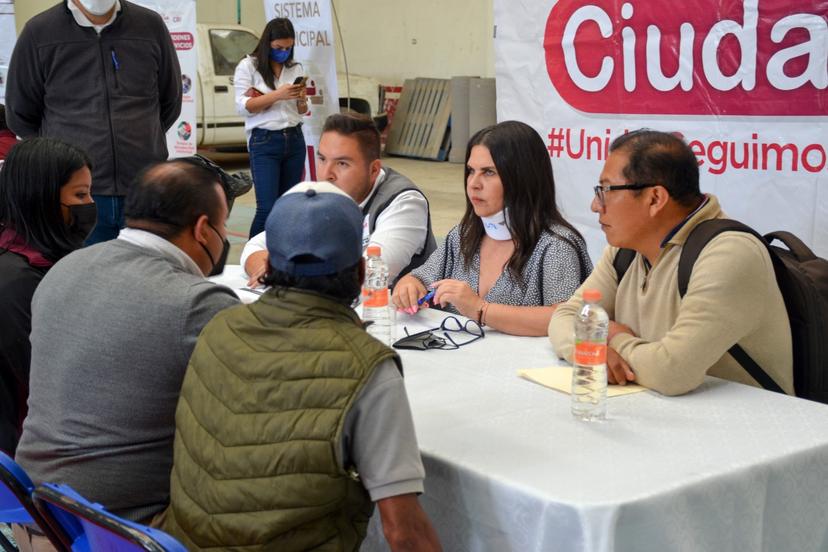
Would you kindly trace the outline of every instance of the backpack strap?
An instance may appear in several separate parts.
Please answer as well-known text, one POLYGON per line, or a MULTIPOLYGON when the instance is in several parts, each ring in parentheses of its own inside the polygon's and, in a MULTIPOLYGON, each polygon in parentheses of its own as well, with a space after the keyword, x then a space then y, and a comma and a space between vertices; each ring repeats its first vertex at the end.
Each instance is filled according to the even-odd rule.
POLYGON ((816 256, 810 248, 795 235, 786 231, 776 231, 765 235, 764 238, 769 245, 776 239, 783 243, 794 256, 799 263, 810 261, 817 260, 816 256))
POLYGON ((698 224, 691 232, 682 248, 678 266, 678 288, 681 299, 685 296, 694 264, 704 247, 713 239, 721 233, 729 231, 736 231, 750 234, 758 238, 760 242, 765 243, 764 238, 750 227, 738 221, 727 219, 710 219, 698 224))
POLYGON ((613 260, 613 266, 617 275, 617 283, 620 283, 634 259, 636 254, 636 250, 622 248, 618 250, 613 260))
MULTIPOLYGON (((757 237, 767 248, 767 243, 763 237, 753 229, 738 221, 727 219, 711 219, 701 223, 692 230, 681 250, 678 268, 678 284, 679 292, 681 299, 685 296, 694 264, 701 252, 708 243, 722 232, 735 231, 747 233, 757 237)), ((737 342, 728 351, 735 360, 765 389, 776 392, 785 393, 782 389, 744 350, 737 342)))

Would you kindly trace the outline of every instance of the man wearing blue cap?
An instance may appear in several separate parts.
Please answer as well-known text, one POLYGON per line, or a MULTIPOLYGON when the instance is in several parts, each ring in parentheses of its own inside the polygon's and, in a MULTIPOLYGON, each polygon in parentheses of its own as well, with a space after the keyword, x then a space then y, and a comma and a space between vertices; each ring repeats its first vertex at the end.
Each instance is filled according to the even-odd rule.
POLYGON ((362 255, 362 215, 354 200, 330 183, 300 183, 276 202, 265 224, 270 266, 265 281, 271 288, 257 302, 222 312, 205 327, 188 366, 177 411, 170 508, 166 512, 162 527, 180 539, 190 550, 237 548, 248 550, 359 550, 374 503, 378 504, 385 536, 392 550, 441 550, 437 537, 416 496, 423 491, 424 474, 402 378, 400 359, 393 351, 368 335, 350 305, 359 295, 364 274, 362 255))

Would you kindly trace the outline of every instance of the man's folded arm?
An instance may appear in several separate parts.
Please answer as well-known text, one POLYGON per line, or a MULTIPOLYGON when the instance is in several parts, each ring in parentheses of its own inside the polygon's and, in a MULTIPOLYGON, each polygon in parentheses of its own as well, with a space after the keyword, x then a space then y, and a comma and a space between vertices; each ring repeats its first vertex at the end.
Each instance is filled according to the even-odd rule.
POLYGON ((575 318, 582 305, 582 294, 585 289, 598 289, 601 293, 601 305, 607 312, 611 319, 614 319, 615 299, 618 286, 616 279, 616 274, 612 262, 618 249, 613 247, 606 247, 601 258, 593 271, 581 286, 577 289, 569 300, 560 304, 551 318, 549 326, 549 337, 557 356, 571 362, 574 345, 574 324, 575 318))
POLYGON ((636 375, 636 382, 666 395, 680 395, 693 390, 702 383, 707 372, 734 344, 753 331, 758 321, 762 320, 763 302, 773 271, 763 245, 747 234, 725 233, 712 241, 703 251, 695 263, 686 294, 682 301, 678 317, 668 332, 660 339, 652 342, 623 333, 615 336, 609 343, 632 368, 636 375))

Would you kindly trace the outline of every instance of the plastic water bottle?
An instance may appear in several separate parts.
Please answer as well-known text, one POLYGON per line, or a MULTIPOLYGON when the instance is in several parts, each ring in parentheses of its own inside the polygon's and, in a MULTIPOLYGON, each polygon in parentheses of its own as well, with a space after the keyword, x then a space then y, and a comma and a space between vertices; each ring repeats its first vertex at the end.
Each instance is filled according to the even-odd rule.
POLYGON ((587 421, 603 420, 606 414, 607 368, 606 361, 609 318, 606 312, 600 305, 601 293, 594 289, 586 289, 583 293, 583 305, 575 318, 575 348, 573 360, 573 369, 571 403, 571 411, 574 417, 587 421))
POLYGON ((389 306, 388 269, 381 257, 381 247, 373 245, 367 248, 366 274, 363 290, 363 320, 374 322, 367 327, 367 332, 383 343, 390 346, 392 342, 392 325, 391 312, 389 306))

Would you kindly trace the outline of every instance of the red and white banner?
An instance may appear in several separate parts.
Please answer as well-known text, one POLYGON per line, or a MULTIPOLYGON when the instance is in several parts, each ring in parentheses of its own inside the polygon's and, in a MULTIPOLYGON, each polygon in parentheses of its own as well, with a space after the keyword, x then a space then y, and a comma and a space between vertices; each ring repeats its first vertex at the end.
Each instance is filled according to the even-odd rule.
POLYGON ((5 90, 9 63, 16 39, 15 14, 14 0, 0 0, 0 104, 5 104, 5 90))
POLYGON ((339 102, 335 53, 334 49, 330 0, 313 0, 304 2, 264 0, 265 17, 268 21, 279 16, 290 19, 296 34, 294 50, 294 59, 302 64, 305 73, 308 77, 307 90, 309 109, 304 121, 303 132, 307 147, 305 174, 305 180, 316 180, 315 165, 315 156, 325 119, 330 115, 339 112, 339 102))
POLYGON ((196 33, 196 0, 131 0, 135 3, 155 11, 161 15, 169 31, 178 56, 182 77, 182 109, 178 119, 167 132, 167 143, 170 158, 193 156, 197 150, 196 127, 196 113, 197 59, 197 51, 195 47, 196 33))
POLYGON ((644 127, 681 133, 699 158, 702 191, 717 194, 727 214, 764 232, 781 229, 796 233, 822 257, 828 257, 828 44, 828 0, 692 0, 668 3, 639 0, 561 0, 556 2, 495 0, 498 120, 519 119, 533 126, 546 142, 554 169, 558 201, 568 219, 577 225, 587 239, 594 260, 607 243, 589 206, 611 139, 626 131, 644 127))

